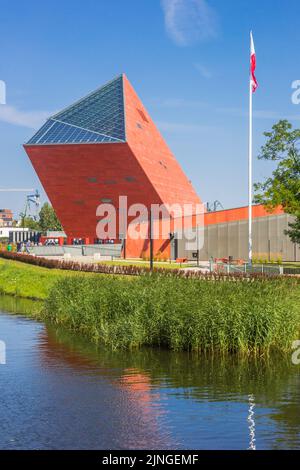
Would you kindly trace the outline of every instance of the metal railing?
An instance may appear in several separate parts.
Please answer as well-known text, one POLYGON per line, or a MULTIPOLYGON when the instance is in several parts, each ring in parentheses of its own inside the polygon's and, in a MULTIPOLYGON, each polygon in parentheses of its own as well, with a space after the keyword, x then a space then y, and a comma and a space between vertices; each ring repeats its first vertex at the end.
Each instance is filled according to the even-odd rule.
POLYGON ((239 273, 241 274, 254 273, 269 275, 281 275, 285 274, 284 271, 284 267, 280 265, 263 265, 265 264, 257 265, 246 264, 241 265, 220 263, 210 263, 210 271, 216 272, 220 272, 228 274, 239 273))

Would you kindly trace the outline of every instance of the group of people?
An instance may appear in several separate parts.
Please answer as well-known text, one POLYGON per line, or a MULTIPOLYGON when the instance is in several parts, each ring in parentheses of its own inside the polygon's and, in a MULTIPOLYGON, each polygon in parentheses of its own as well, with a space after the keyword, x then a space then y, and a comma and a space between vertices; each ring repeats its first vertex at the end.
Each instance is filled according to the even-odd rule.
POLYGON ((74 238, 72 244, 75 245, 84 245, 85 243, 84 244, 84 239, 80 238, 74 238))
POLYGON ((32 242, 29 240, 25 242, 17 242, 17 252, 20 253, 25 253, 30 254, 30 248, 34 246, 38 246, 41 244, 32 242))
POLYGON ((113 244, 116 242, 112 239, 108 239, 110 238, 103 240, 102 239, 98 239, 97 242, 97 244, 113 244))
POLYGON ((55 239, 47 239, 45 243, 43 244, 46 246, 57 246, 59 245, 59 241, 56 237, 55 239))
MULTIPOLYGON (((112 239, 106 238, 108 239, 98 239, 96 240, 96 244, 113 244, 116 242, 112 239)), ((72 242, 73 245, 85 245, 85 240, 81 238, 74 238, 72 242)))

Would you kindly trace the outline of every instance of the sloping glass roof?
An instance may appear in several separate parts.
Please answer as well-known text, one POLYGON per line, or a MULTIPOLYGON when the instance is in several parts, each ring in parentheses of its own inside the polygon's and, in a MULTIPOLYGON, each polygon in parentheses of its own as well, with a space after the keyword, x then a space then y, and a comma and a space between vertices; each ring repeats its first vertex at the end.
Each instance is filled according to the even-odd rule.
POLYGON ((50 118, 34 136, 29 140, 28 144, 76 143, 93 143, 123 142, 126 140, 125 129, 124 104, 123 87, 123 77, 121 76, 50 118))

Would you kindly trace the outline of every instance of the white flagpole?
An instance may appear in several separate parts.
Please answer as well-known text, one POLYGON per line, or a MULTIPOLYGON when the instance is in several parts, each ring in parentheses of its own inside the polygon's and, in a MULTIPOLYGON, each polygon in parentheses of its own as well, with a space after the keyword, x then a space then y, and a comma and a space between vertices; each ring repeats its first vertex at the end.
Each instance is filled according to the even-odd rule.
MULTIPOLYGON (((252 169, 253 147, 252 143, 253 139, 253 98, 252 81, 251 70, 250 68, 249 91, 249 145, 248 168, 248 192, 249 214, 249 228, 248 249, 248 253, 249 263, 252 263, 252 203, 253 199, 252 180, 252 169)), ((251 53, 252 31, 250 34, 250 56, 251 58, 251 53)))

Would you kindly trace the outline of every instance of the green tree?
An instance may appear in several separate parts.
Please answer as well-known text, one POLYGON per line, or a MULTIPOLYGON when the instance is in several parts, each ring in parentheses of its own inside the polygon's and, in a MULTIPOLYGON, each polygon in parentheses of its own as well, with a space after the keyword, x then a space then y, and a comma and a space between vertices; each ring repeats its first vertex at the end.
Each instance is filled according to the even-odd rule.
POLYGON ((261 152, 258 158, 269 161, 278 162, 276 167, 271 177, 267 178, 264 182, 255 184, 256 195, 254 199, 256 203, 262 204, 271 212, 276 206, 282 206, 284 212, 295 217, 295 222, 289 223, 289 228, 286 232, 290 237, 293 242, 300 244, 300 129, 293 129, 292 125, 286 120, 281 120, 272 127, 272 131, 264 133, 267 138, 266 144, 261 148, 261 152))
POLYGON ((27 228, 30 230, 40 230, 39 224, 36 220, 29 216, 25 216, 27 215, 23 213, 20 214, 21 222, 21 227, 23 228, 27 228))
POLYGON ((48 230, 59 231, 63 230, 63 229, 59 220, 57 217, 55 212, 53 208, 49 203, 45 203, 42 207, 40 211, 39 218, 39 226, 41 231, 45 232, 48 230))

